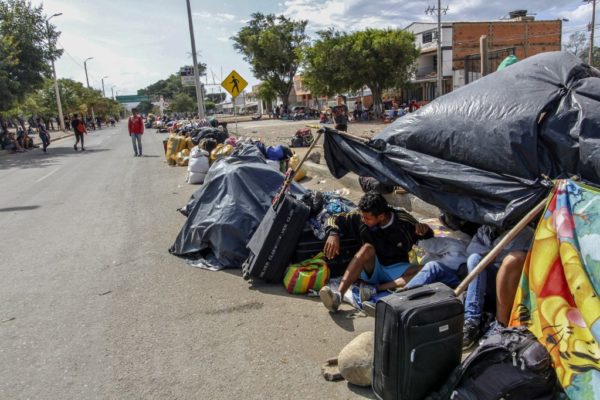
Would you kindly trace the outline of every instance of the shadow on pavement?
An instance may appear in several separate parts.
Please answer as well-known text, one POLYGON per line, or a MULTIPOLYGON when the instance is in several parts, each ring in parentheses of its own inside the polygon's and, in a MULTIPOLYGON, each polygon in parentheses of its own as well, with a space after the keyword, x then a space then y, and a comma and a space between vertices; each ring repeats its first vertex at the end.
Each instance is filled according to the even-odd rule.
POLYGON ((61 157, 72 156, 81 157, 90 154, 108 151, 109 149, 96 148, 76 151, 71 147, 54 147, 50 146, 45 154, 41 149, 31 149, 24 153, 15 153, 0 157, 0 170, 4 169, 19 168, 37 168, 54 165, 58 162, 61 157))
POLYGON ((368 399, 375 399, 377 398, 374 393, 372 389, 369 387, 363 387, 355 385, 348 383, 347 385, 349 390, 356 394, 364 397, 368 399))
POLYGON ((32 206, 26 206, 14 207, 0 208, 0 212, 4 212, 21 211, 26 211, 36 209, 41 207, 38 205, 34 205, 32 206))

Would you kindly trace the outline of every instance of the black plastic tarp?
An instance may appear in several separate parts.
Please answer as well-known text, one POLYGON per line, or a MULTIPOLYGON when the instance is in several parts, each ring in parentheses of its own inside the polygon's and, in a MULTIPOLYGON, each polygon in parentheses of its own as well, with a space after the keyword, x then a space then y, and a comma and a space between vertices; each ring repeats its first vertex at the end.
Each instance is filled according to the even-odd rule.
POLYGON ((416 112, 400 118, 374 138, 388 143, 384 150, 335 134, 325 134, 325 157, 330 171, 338 178, 351 171, 363 176, 373 176, 384 183, 399 185, 420 198, 467 221, 504 226, 512 225, 548 193, 548 178, 579 176, 585 181, 600 183, 600 73, 568 53, 552 52, 533 56, 487 76, 437 99, 416 112))
MULTIPOLYGON (((188 217, 170 250, 172 254, 196 260, 194 264, 212 269, 239 268, 248 255, 247 243, 271 204, 271 200, 283 183, 284 175, 267 165, 259 150, 254 145, 241 145, 230 157, 220 160, 211 167, 201 188, 194 193, 185 208, 188 217)), ((292 194, 302 194, 305 189, 294 183, 290 189, 292 194)))

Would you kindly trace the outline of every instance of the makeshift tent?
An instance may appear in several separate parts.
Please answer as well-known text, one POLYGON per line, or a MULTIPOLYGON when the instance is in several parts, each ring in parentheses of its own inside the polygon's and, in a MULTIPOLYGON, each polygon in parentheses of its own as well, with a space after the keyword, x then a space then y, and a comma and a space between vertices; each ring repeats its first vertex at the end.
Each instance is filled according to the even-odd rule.
POLYGON ((536 55, 487 76, 437 99, 415 112, 400 118, 374 138, 369 144, 338 134, 326 134, 324 144, 326 162, 332 174, 338 179, 351 170, 361 176, 372 176, 385 184, 398 185, 427 202, 468 221, 507 227, 516 222, 547 195, 552 185, 548 179, 578 175, 584 180, 600 183, 600 72, 584 64, 577 58, 567 53, 553 52, 536 55))
POLYGON ((510 322, 512 326, 525 325, 547 349, 551 356, 559 380, 570 399, 600 399, 600 279, 600 190, 565 179, 557 184, 543 216, 537 227, 533 244, 526 262, 520 284, 516 294, 510 322))
MULTIPOLYGON (((217 270, 227 268, 239 268, 249 254, 246 245, 271 204, 271 200, 283 183, 284 175, 270 168, 258 149, 253 145, 241 145, 231 156, 217 161, 209 170, 202 187, 194 193, 183 211, 188 218, 169 251, 175 255, 195 259, 195 265, 217 270)), ((304 194, 304 189, 296 184, 292 184, 290 189, 293 194, 304 194)))

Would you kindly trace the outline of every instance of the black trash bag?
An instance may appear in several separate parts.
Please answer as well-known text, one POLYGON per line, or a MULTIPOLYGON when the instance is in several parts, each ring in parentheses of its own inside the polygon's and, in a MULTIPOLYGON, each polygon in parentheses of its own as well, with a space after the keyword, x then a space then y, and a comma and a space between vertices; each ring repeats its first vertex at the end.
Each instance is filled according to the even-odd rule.
POLYGON ((394 185, 386 185, 380 182, 376 179, 371 177, 359 176, 359 183, 363 192, 367 193, 370 192, 376 192, 382 194, 388 194, 394 191, 394 185))
POLYGON ((437 99, 415 112, 398 119, 374 138, 388 143, 386 147, 368 145, 344 136, 334 134, 324 135, 325 156, 330 172, 338 179, 350 171, 365 176, 372 176, 384 184, 400 186, 423 200, 451 213, 461 219, 475 223, 507 227, 513 225, 546 196, 552 185, 549 179, 580 176, 583 181, 600 184, 600 72, 581 62, 577 57, 565 52, 549 52, 530 57, 502 70, 493 73, 437 99))
MULTIPOLYGON (((239 268, 248 255, 247 243, 271 204, 271 200, 283 183, 284 175, 268 166, 260 152, 254 145, 240 145, 229 157, 222 159, 211 167, 202 186, 194 193, 186 206, 179 211, 189 216, 169 251, 175 255, 198 260, 202 265, 212 269, 239 268)), ((305 192, 300 185, 293 183, 290 188, 292 194, 301 195, 305 192)))
POLYGON ((309 219, 315 217, 323 210, 324 203, 324 199, 323 194, 319 191, 307 190, 305 194, 302 196, 301 201, 307 205, 310 209, 309 219))

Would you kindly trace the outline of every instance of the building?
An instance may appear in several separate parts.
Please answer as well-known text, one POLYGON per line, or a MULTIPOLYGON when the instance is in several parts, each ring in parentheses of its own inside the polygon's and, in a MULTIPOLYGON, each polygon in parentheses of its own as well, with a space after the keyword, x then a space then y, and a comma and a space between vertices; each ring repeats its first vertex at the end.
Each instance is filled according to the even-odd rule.
MULTIPOLYGON (((443 22, 441 35, 442 57, 443 93, 447 93, 480 78, 480 38, 485 34, 488 39, 488 50, 489 70, 494 71, 505 57, 512 54, 521 59, 544 52, 561 50, 562 32, 562 20, 537 21, 524 10, 510 12, 510 19, 497 21, 467 22, 443 22)), ((421 49, 421 53, 417 60, 411 87, 403 92, 403 100, 415 99, 419 101, 429 101, 435 98, 437 82, 437 23, 427 23, 415 22, 404 28, 415 35, 415 45, 421 49)))

